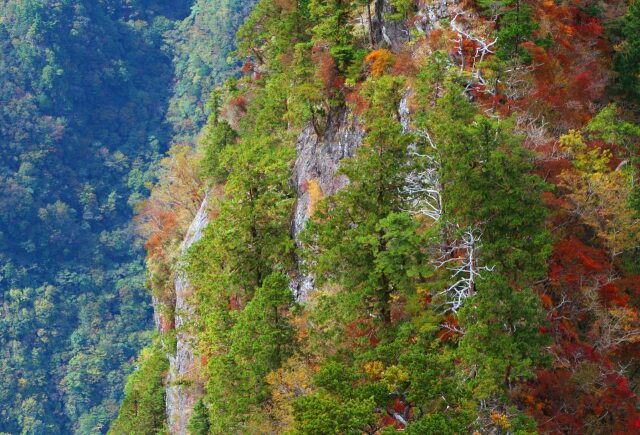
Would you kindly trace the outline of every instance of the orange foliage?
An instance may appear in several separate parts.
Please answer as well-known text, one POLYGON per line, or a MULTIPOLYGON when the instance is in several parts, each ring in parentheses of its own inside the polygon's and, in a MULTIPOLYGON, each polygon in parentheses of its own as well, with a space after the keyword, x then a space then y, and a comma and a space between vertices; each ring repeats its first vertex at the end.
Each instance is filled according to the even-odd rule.
POLYGON ((275 5, 279 8, 286 11, 292 11, 296 9, 297 5, 297 1, 293 0, 275 0, 275 5))
POLYGON ((455 340, 462 334, 458 331, 460 327, 457 317, 453 315, 448 315, 442 324, 442 327, 436 336, 443 341, 455 340))
POLYGON ((375 76, 380 76, 388 72, 390 68, 394 63, 395 59, 395 55, 389 50, 385 49, 378 49, 372 51, 365 56, 365 61, 370 64, 371 70, 371 74, 375 76))
POLYGON ((160 182, 153 187, 150 197, 138 206, 135 221, 139 234, 146 239, 145 246, 147 253, 147 266, 150 273, 152 289, 160 305, 172 306, 173 300, 173 267, 179 254, 179 247, 189 225, 195 216, 202 200, 201 183, 198 174, 196 163, 199 159, 191 147, 175 145, 169 152, 168 156, 161 161, 158 174, 160 182))
POLYGON ((443 33, 444 33, 442 29, 434 29, 429 35, 427 40, 427 44, 431 50, 444 50, 444 44, 445 38, 443 38, 443 33))
POLYGON ((320 185, 318 179, 311 179, 307 184, 307 188, 306 190, 309 196, 309 202, 307 208, 307 214, 312 215, 315 211, 319 202, 322 198, 324 196, 320 185))
POLYGON ((140 216, 146 220, 148 236, 144 246, 149 256, 156 256, 161 254, 162 250, 162 246, 166 238, 170 236, 177 228, 177 221, 175 213, 171 210, 164 210, 160 204, 150 201, 146 201, 143 206, 140 216))

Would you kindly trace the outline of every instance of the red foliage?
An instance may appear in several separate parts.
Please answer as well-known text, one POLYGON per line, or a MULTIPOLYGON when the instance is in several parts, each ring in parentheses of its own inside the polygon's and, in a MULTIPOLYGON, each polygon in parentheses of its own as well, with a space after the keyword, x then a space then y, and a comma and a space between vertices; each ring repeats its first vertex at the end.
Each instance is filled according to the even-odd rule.
MULTIPOLYGON (((636 276, 627 276, 624 271, 599 243, 587 226, 582 225, 579 214, 573 213, 566 196, 569 192, 567 188, 559 187, 545 195, 544 200, 552 212, 549 220, 555 230, 556 241, 549 261, 548 278, 539 295, 548 314, 548 324, 543 331, 554 340, 549 350, 554 362, 551 368, 538 371, 536 379, 521 389, 520 401, 537 421, 541 433, 637 433, 639 425, 638 399, 630 387, 630 376, 639 371, 640 343, 633 339, 616 340, 626 329, 635 327, 634 321, 640 299, 640 279, 636 276), (629 316, 629 326, 615 323, 616 310, 629 316)), ((554 141, 536 148, 542 157, 535 171, 552 183, 560 183, 560 174, 572 168, 572 162, 561 156, 554 141)), ((560 102, 565 91, 557 86, 557 77, 549 76, 548 82, 539 84, 558 94, 546 98, 550 103, 560 102)), ((580 73, 570 79, 573 87, 589 94, 589 74, 580 73)), ((598 141, 589 141, 586 146, 595 149, 610 149, 615 156, 617 150, 609 145, 598 141)), ((619 162, 615 157, 610 165, 613 169, 619 162)), ((540 58, 549 54, 545 52, 539 54, 540 58)))
POLYGON ((614 283, 608 283, 598 289, 599 295, 604 306, 609 307, 615 305, 623 307, 627 306, 630 299, 629 295, 621 291, 619 287, 614 283))
POLYGON ((535 83, 533 93, 520 101, 523 108, 530 104, 531 97, 546 103, 550 110, 546 110, 547 120, 553 115, 557 115, 556 122, 565 128, 575 128, 581 126, 593 116, 593 103, 602 99, 608 79, 609 54, 606 44, 602 44, 603 27, 598 19, 588 16, 579 7, 564 3, 559 5, 553 2, 544 2, 543 6, 536 9, 536 19, 547 34, 536 35, 542 37, 551 37, 556 43, 546 49, 531 42, 522 45, 532 57, 535 68, 533 74, 535 83))
POLYGON ((357 115, 361 114, 370 107, 370 103, 368 99, 362 96, 358 90, 353 90, 355 91, 345 92, 345 101, 349 104, 353 111, 357 115))
POLYGON ((405 429, 405 425, 399 419, 395 418, 393 414, 402 415, 407 414, 410 419, 413 415, 412 409, 407 410, 408 405, 398 398, 394 400, 391 410, 387 410, 387 414, 382 417, 380 421, 380 427, 394 427, 395 430, 401 431, 405 429))
POLYGON ((322 51, 316 56, 316 61, 318 64, 318 75, 322 81, 326 89, 330 89, 332 87, 334 78, 337 74, 337 69, 335 65, 335 61, 328 51, 322 51))
POLYGON ((414 76, 417 70, 415 65, 414 60, 410 52, 404 51, 397 55, 394 63, 392 69, 392 74, 400 76, 414 76))
POLYGON ((250 75, 253 71, 254 69, 254 65, 252 62, 248 61, 244 63, 242 67, 242 74, 246 76, 250 75))
POLYGON ((247 100, 244 96, 240 95, 239 96, 233 97, 229 102, 229 104, 230 108, 231 108, 237 112, 244 114, 247 110, 247 100))
POLYGON ((228 310, 231 311, 241 311, 243 307, 243 305, 241 302, 239 295, 238 295, 233 294, 235 295, 233 295, 229 297, 228 310))
POLYGON ((552 283, 567 284, 571 286, 578 285, 586 278, 590 276, 595 272, 602 272, 608 265, 608 261, 605 253, 603 250, 591 247, 586 245, 574 236, 564 240, 559 241, 555 246, 551 262, 551 271, 550 278, 552 283))
POLYGON ((540 433, 582 433, 591 432, 588 428, 597 421, 598 433, 617 433, 622 434, 637 426, 640 415, 635 407, 637 398, 631 391, 625 378, 616 373, 608 372, 606 367, 582 361, 580 365, 571 369, 559 369, 552 371, 545 370, 538 373, 536 380, 530 387, 524 399, 530 414, 538 420, 540 433))
POLYGON ((313 61, 317 66, 316 74, 322 83, 324 88, 324 92, 327 96, 331 96, 344 87, 345 79, 343 76, 339 75, 339 72, 334 60, 330 53, 323 48, 319 47, 314 47, 312 54, 313 61))
POLYGON ((351 346, 355 348, 363 346, 363 338, 366 342, 365 346, 375 347, 381 340, 376 334, 378 329, 373 324, 372 319, 355 319, 346 326, 346 332, 349 337, 353 339, 351 346))

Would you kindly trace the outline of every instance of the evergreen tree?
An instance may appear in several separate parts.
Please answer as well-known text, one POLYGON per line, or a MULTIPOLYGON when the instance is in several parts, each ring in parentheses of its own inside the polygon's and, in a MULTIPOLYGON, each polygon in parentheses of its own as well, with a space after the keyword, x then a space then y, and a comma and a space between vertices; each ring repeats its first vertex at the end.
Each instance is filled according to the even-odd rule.
POLYGON ((640 31, 640 1, 634 0, 630 2, 628 11, 621 20, 620 32, 622 39, 614 60, 614 69, 618 73, 617 82, 622 91, 625 92, 631 101, 637 104, 640 99, 640 87, 639 83, 640 71, 637 60, 640 56, 640 37, 638 36, 640 31))
POLYGON ((512 59, 515 55, 526 56, 526 52, 519 46, 524 42, 530 40, 534 32, 538 27, 532 14, 533 8, 526 0, 478 0, 477 3, 483 11, 485 15, 496 21, 497 36, 500 43, 497 55, 503 60, 512 59))
POLYGON ((193 413, 189 421, 188 428, 189 434, 194 435, 208 435, 210 430, 210 426, 208 415, 208 409, 201 398, 196 404, 193 409, 193 413))
POLYGON ((217 360, 210 365, 210 378, 207 383, 207 400, 210 414, 211 430, 216 433, 235 428, 241 431, 246 424, 250 413, 270 396, 265 379, 266 375, 280 366, 283 361, 291 355, 293 338, 293 330, 290 323, 293 300, 286 276, 279 274, 273 274, 267 277, 243 311, 238 314, 233 325, 227 334, 228 351, 217 360))
POLYGON ((125 389, 125 397, 118 417, 113 423, 109 431, 110 435, 141 434, 156 434, 166 432, 165 399, 165 387, 164 380, 166 376, 169 364, 159 341, 151 347, 143 350, 138 361, 139 368, 128 379, 125 389))
MULTIPOLYGON (((385 223, 390 224, 392 215, 402 212, 406 204, 399 194, 408 170, 408 148, 412 139, 411 135, 404 133, 398 121, 396 108, 399 104, 402 81, 388 76, 369 80, 365 93, 371 105, 365 114, 367 122, 367 135, 355 158, 345 163, 340 171, 349 177, 350 185, 334 196, 327 198, 319 209, 305 236, 309 247, 307 256, 320 285, 329 282, 335 282, 345 286, 346 292, 353 301, 364 301, 373 314, 388 322, 390 318, 389 304, 392 292, 402 283, 404 270, 397 274, 395 269, 383 263, 396 239, 388 233, 385 223)), ((408 259, 395 258, 401 262, 408 259)))

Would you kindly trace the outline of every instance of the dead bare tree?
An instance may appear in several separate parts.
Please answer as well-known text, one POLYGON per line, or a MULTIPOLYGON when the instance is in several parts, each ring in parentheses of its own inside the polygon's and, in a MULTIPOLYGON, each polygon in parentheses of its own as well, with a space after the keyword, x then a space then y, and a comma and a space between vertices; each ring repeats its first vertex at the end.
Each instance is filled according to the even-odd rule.
POLYGON ((481 231, 475 228, 467 228, 463 233, 459 240, 457 240, 450 246, 446 255, 435 263, 437 267, 446 269, 452 272, 452 278, 455 282, 438 294, 444 298, 443 306, 446 306, 445 313, 450 311, 455 313, 463 306, 464 300, 476 294, 476 281, 482 277, 482 272, 492 272, 495 267, 481 266, 479 262, 479 249, 481 245, 481 231))
POLYGON ((450 25, 451 30, 456 34, 456 39, 452 40, 458 48, 458 55, 460 59, 460 72, 463 73, 468 67, 471 73, 471 80, 469 80, 465 89, 465 93, 478 84, 482 86, 489 95, 495 95, 495 90, 496 86, 491 86, 482 74, 482 64, 486 57, 495 53, 493 49, 494 45, 499 41, 497 37, 493 41, 489 42, 479 37, 467 32, 458 24, 457 20, 460 14, 456 14, 456 16, 451 20, 450 25), (465 62, 464 43, 466 39, 474 42, 476 46, 475 52, 472 56, 472 64, 467 66, 465 62))

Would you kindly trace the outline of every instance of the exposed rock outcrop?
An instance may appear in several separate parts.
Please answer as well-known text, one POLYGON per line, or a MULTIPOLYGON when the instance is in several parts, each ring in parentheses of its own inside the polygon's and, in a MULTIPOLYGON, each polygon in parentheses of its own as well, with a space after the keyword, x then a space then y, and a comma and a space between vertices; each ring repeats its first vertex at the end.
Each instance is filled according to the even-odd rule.
MULTIPOLYGON (((331 114, 322 137, 318 136, 311 125, 304 128, 298 138, 296 146, 296 159, 293 171, 292 180, 297 193, 297 200, 292 225, 292 232, 297 244, 299 244, 299 235, 303 228, 305 223, 313 212, 317 202, 321 197, 334 194, 349 182, 345 175, 336 175, 340 162, 344 158, 353 157, 356 150, 362 142, 364 133, 356 118, 349 110, 344 109, 331 114)), ((291 279, 291 287, 297 300, 304 301, 313 286, 312 278, 299 272, 291 279)))
MULTIPOLYGON (((292 175, 292 183, 296 191, 297 199, 291 225, 291 231, 298 247, 300 233, 322 197, 335 194, 349 183, 346 176, 337 174, 341 161, 354 156, 357 149, 362 143, 365 135, 363 126, 359 123, 357 117, 349 110, 345 108, 332 112, 320 136, 310 122, 302 131, 296 141, 296 158, 292 175)), ((183 272, 178 271, 175 278, 176 340, 176 354, 170 357, 170 369, 167 381, 167 392, 166 407, 171 434, 186 435, 188 423, 196 403, 203 395, 200 362, 194 351, 194 338, 185 327, 194 312, 189 300, 193 291, 183 272)), ((402 50, 411 37, 408 24, 403 20, 393 20, 389 17, 395 12, 387 0, 377 0, 376 9, 374 37, 378 45, 387 47, 396 52, 402 50)), ((418 18, 413 24, 418 32, 427 32, 438 26, 437 21, 448 16, 450 3, 446 0, 439 0, 434 2, 420 3, 418 18)), ((207 212, 209 198, 205 198, 197 215, 190 227, 182 246, 183 253, 195 242, 200 239, 209 220, 207 212)), ((290 286, 297 300, 303 303, 313 288, 313 277, 305 275, 301 263, 299 270, 292 274, 290 286)), ((405 130, 410 129, 408 101, 411 93, 408 89, 398 110, 405 130)))
POLYGON ((392 51, 397 53, 404 48, 405 43, 409 41, 411 36, 405 20, 392 18, 396 12, 395 8, 390 4, 388 0, 376 0, 376 21, 374 24, 377 44, 381 46, 386 46, 392 51))
POLYGON ((439 27, 439 20, 451 17, 451 7, 457 7, 456 2, 449 0, 438 0, 436 1, 422 1, 413 23, 416 30, 421 33, 427 33, 435 28, 439 27))
MULTIPOLYGON (((175 306, 176 348, 175 355, 169 355, 170 367, 167 379, 166 400, 166 409, 170 433, 176 435, 186 435, 188 423, 196 403, 204 393, 201 378, 200 361, 194 353, 194 338, 186 328, 193 313, 193 307, 189 301, 193 293, 192 288, 187 279, 182 266, 179 266, 175 279, 175 291, 176 295, 175 306)), ((204 199, 196 216, 189 228, 181 247, 181 252, 185 253, 195 242, 202 238, 203 232, 209 221, 208 210, 208 194, 204 199)))

